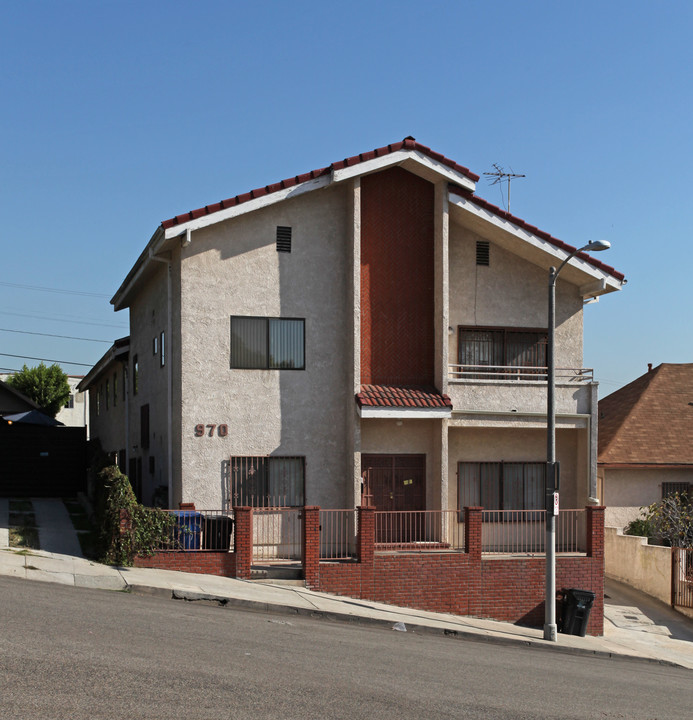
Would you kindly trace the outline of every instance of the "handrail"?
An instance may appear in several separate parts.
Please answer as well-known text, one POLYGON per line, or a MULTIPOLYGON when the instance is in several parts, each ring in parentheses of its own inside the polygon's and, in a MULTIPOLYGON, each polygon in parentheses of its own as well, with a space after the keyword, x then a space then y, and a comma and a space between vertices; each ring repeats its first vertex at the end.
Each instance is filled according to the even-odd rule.
MULTIPOLYGON (((454 381, 473 380, 546 382, 549 374, 546 366, 479 365, 448 364, 448 379, 454 381)), ((569 383, 586 383, 593 382, 594 378, 593 368, 556 368, 556 379, 569 383)))

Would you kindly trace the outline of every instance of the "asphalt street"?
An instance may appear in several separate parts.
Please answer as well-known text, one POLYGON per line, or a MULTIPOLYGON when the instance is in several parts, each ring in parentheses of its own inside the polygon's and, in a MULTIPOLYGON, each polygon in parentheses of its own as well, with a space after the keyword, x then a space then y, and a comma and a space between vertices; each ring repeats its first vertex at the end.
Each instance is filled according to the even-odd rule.
POLYGON ((541 648, 504 647, 466 640, 280 614, 263 614, 201 604, 0 577, 0 602, 4 610, 0 638, 0 718, 186 718, 408 718, 645 718, 689 717, 693 699, 690 671, 637 661, 568 655, 541 648))

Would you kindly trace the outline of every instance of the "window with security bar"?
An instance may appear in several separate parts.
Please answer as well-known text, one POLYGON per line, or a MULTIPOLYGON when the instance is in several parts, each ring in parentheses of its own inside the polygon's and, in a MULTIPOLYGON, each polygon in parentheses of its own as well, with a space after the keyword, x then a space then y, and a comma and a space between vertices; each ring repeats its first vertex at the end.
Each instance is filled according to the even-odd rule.
POLYGON ((232 316, 230 320, 231 324, 231 368, 240 369, 286 369, 301 370, 305 369, 305 320, 298 318, 278 318, 243 316, 232 316))
POLYGON ((230 458, 230 498, 232 506, 239 507, 271 508, 278 507, 300 507, 304 505, 304 493, 305 457, 297 457, 239 456, 230 458))
POLYGON ((686 482, 662 482, 662 499, 674 496, 678 494, 680 496, 684 495, 689 496, 690 484, 686 482))
POLYGON ((481 507, 487 510, 543 510, 546 472, 546 462, 459 462, 458 467, 458 510, 463 511, 464 507, 481 507))
POLYGON ((472 373, 481 378, 497 376, 518 376, 517 368, 523 368, 519 374, 526 379, 532 379, 532 375, 538 375, 537 379, 543 379, 546 373, 547 361, 548 334, 546 330, 507 328, 461 327, 459 328, 458 345, 458 363, 469 368, 472 373))

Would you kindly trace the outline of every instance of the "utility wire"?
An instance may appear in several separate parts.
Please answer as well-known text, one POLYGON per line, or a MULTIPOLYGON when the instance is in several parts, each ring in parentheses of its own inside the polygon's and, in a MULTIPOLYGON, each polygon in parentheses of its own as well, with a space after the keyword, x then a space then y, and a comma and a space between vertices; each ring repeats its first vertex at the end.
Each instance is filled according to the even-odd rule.
POLYGON ((36 291, 49 292, 61 294, 68 294, 88 297, 107 298, 107 299, 111 296, 105 294, 62 289, 50 288, 42 286, 35 286, 4 282, 0 281, 0 286, 36 291))
POLYGON ((48 320, 52 322, 64 322, 105 327, 109 327, 123 329, 127 328, 127 325, 123 324, 102 323, 96 322, 92 322, 81 320, 73 320, 65 319, 53 316, 40 315, 36 314, 9 312, 7 311, 0 311, 0 314, 36 319, 48 320))
POLYGON ((75 365, 87 367, 92 367, 92 364, 76 362, 35 357, 29 356, 17 355, 5 353, 0 353, 0 356, 7 357, 22 359, 36 360, 42 362, 47 362, 55 364, 75 365))
POLYGON ((0 328, 0 332, 8 332, 41 336, 65 339, 111 344, 111 342, 113 341, 69 336, 45 333, 0 328))

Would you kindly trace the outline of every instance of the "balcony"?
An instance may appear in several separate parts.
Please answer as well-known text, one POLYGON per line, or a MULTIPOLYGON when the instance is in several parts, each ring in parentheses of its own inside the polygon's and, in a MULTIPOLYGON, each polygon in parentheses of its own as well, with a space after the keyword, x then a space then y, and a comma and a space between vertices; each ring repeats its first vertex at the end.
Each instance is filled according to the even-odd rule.
MULTIPOLYGON (((547 366, 479 365, 450 364, 448 372, 448 394, 453 404, 453 413, 468 412, 488 412, 545 413, 547 398, 547 366)), ((593 369, 580 368, 556 368, 556 406, 558 414, 574 414, 589 415, 592 410, 593 369)))

